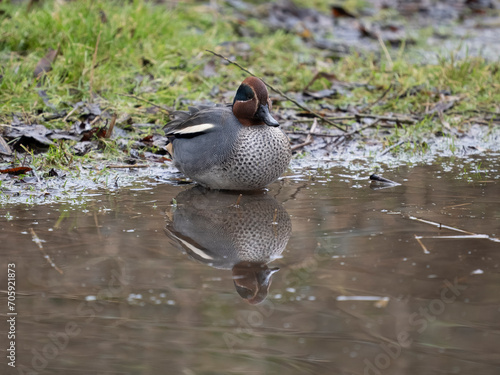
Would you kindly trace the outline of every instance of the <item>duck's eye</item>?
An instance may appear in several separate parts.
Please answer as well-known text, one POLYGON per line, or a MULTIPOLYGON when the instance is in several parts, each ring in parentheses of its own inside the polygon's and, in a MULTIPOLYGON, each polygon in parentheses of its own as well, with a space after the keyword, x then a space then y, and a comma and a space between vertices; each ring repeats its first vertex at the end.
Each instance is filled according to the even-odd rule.
POLYGON ((253 99, 255 95, 254 92, 251 87, 245 84, 241 84, 237 91, 234 101, 247 101, 253 99))

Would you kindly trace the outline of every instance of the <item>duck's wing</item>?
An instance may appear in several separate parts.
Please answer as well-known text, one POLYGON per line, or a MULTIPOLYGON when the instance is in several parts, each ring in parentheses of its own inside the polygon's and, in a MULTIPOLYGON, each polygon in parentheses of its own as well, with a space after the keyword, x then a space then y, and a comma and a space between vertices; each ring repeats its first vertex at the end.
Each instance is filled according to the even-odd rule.
POLYGON ((221 112, 232 111, 231 106, 216 106, 212 107, 206 106, 201 107, 189 107, 189 111, 177 111, 173 113, 174 119, 164 126, 165 134, 168 138, 187 137, 192 137, 204 133, 206 133, 220 126, 217 120, 221 117, 221 112))

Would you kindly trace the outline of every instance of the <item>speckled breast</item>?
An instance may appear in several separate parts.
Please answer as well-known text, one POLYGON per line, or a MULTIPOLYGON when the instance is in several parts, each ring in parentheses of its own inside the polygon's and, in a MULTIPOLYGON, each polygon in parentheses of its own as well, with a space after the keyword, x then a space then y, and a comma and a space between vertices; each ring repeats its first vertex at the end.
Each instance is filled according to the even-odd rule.
POLYGON ((291 152, 289 140, 281 129, 263 125, 257 126, 243 127, 240 131, 232 151, 228 158, 212 171, 213 175, 219 176, 219 181, 220 189, 237 189, 246 190, 263 188, 280 177, 287 168, 291 158, 291 152))

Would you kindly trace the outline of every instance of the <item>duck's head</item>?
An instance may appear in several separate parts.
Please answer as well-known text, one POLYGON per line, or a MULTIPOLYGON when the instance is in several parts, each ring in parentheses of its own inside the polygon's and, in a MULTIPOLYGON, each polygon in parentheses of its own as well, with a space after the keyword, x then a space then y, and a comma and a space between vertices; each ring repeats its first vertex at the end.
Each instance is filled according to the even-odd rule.
POLYGON ((232 270, 233 276, 233 281, 238 294, 252 304, 258 304, 265 300, 267 296, 271 282, 272 275, 277 272, 280 268, 270 268, 265 264, 255 263, 243 261, 233 266, 232 270))
POLYGON ((242 82, 237 91, 233 103, 233 113, 240 122, 242 124, 246 126, 259 125, 266 125, 274 127, 279 126, 279 123, 270 115, 271 103, 266 86, 261 80, 255 77, 248 77, 242 82))

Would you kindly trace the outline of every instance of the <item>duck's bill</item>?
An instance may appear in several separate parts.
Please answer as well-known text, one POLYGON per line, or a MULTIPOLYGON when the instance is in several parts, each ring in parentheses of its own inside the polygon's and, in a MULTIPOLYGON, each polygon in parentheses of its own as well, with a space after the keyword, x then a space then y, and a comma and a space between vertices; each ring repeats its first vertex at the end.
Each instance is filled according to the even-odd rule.
POLYGON ((268 106, 260 104, 256 114, 255 117, 263 121, 266 125, 275 127, 279 126, 279 124, 270 114, 268 106))

